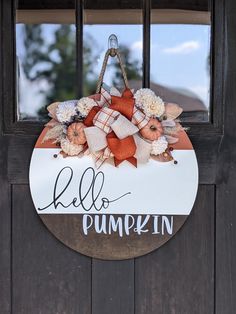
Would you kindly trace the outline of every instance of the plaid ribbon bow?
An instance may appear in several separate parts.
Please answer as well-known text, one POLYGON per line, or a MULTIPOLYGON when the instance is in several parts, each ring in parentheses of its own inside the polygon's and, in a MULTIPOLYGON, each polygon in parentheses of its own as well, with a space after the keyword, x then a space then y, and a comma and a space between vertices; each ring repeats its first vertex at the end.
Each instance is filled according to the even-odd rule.
POLYGON ((117 96, 111 96, 111 100, 108 107, 106 105, 102 107, 98 106, 93 107, 84 121, 84 124, 88 127, 84 129, 90 151, 95 156, 95 163, 97 167, 100 167, 104 161, 111 157, 114 157, 114 163, 116 167, 125 160, 127 160, 135 166, 137 166, 137 159, 135 155, 137 151, 137 143, 141 143, 137 138, 136 133, 149 122, 149 118, 134 106, 134 100, 132 92, 127 88, 123 93, 121 97, 117 96))

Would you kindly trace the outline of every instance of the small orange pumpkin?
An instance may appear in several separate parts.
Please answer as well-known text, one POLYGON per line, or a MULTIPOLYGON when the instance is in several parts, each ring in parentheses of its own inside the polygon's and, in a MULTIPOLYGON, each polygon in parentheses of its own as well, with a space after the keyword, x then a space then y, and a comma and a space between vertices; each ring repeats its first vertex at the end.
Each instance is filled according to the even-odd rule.
POLYGON ((86 140, 85 134, 84 131, 85 125, 81 122, 74 122, 68 127, 67 132, 67 136, 70 142, 74 143, 72 144, 80 145, 85 144, 86 140))
POLYGON ((147 123, 145 127, 144 127, 140 130, 140 134, 144 137, 143 138, 153 141, 156 140, 162 135, 163 131, 162 125, 161 124, 157 119, 153 118, 151 118, 148 123, 147 123))

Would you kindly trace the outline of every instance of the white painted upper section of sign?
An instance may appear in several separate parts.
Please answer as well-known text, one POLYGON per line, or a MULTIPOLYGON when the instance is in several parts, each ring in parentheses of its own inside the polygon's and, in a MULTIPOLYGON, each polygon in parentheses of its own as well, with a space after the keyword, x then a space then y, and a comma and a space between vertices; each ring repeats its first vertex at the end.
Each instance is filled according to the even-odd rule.
POLYGON ((176 166, 173 162, 158 162, 151 159, 147 164, 141 165, 136 168, 127 162, 123 162, 118 168, 106 163, 98 170, 94 168, 94 160, 89 156, 81 158, 73 157, 63 158, 60 154, 56 159, 52 156, 59 153, 60 149, 38 148, 34 148, 30 166, 30 187, 33 200, 36 209, 39 214, 72 214, 76 213, 83 214, 88 213, 105 214, 134 214, 187 215, 191 212, 195 199, 198 187, 198 166, 194 150, 173 150, 173 157, 179 162, 176 166))

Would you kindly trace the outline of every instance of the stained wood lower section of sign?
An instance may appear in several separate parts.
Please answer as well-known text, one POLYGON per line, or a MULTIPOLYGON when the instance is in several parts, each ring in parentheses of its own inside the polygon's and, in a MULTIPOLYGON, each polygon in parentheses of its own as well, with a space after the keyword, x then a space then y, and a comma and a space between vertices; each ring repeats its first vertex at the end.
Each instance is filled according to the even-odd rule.
POLYGON ((49 230, 63 243, 69 247, 86 255, 101 259, 116 260, 127 259, 146 254, 161 246, 171 238, 180 228, 189 215, 137 215, 83 214, 55 214, 51 215, 45 214, 40 214, 40 217, 49 230))

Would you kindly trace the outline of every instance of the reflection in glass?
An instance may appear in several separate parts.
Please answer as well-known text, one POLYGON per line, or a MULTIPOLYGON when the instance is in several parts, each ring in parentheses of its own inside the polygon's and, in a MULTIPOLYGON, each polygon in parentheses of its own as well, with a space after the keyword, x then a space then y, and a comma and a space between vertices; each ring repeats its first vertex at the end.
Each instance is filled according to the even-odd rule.
MULTIPOLYGON (((120 51, 125 65, 130 87, 137 86, 140 88, 142 85, 142 18, 141 1, 133 1, 131 8, 127 1, 123 7, 120 5, 116 6, 117 2, 115 1, 107 4, 108 8, 101 2, 98 9, 92 1, 86 0, 85 2, 84 21, 84 65, 84 80, 83 91, 84 95, 94 94, 96 88, 97 80, 100 72, 104 56, 108 46, 108 38, 113 32, 118 38, 119 49, 120 51)), ((114 85, 122 90, 123 86, 123 81, 118 63, 116 58, 110 58, 108 64, 104 79, 105 83, 110 86, 114 85)))
POLYGON ((75 28, 73 21, 73 17, 71 22, 62 19, 63 25, 60 21, 60 14, 58 11, 53 14, 53 9, 48 18, 48 15, 39 10, 29 11, 18 11, 16 29, 16 50, 18 70, 17 72, 18 104, 18 120, 43 120, 47 118, 46 106, 53 101, 71 99, 75 98, 76 59, 75 28))
POLYGON ((156 9, 153 5, 152 14, 151 37, 151 88, 167 101, 177 103, 183 107, 182 121, 195 122, 205 122, 209 121, 210 93, 210 35, 211 31, 210 20, 210 13, 205 7, 200 11, 196 10, 191 5, 185 10, 179 10, 174 8, 168 9, 156 9))

